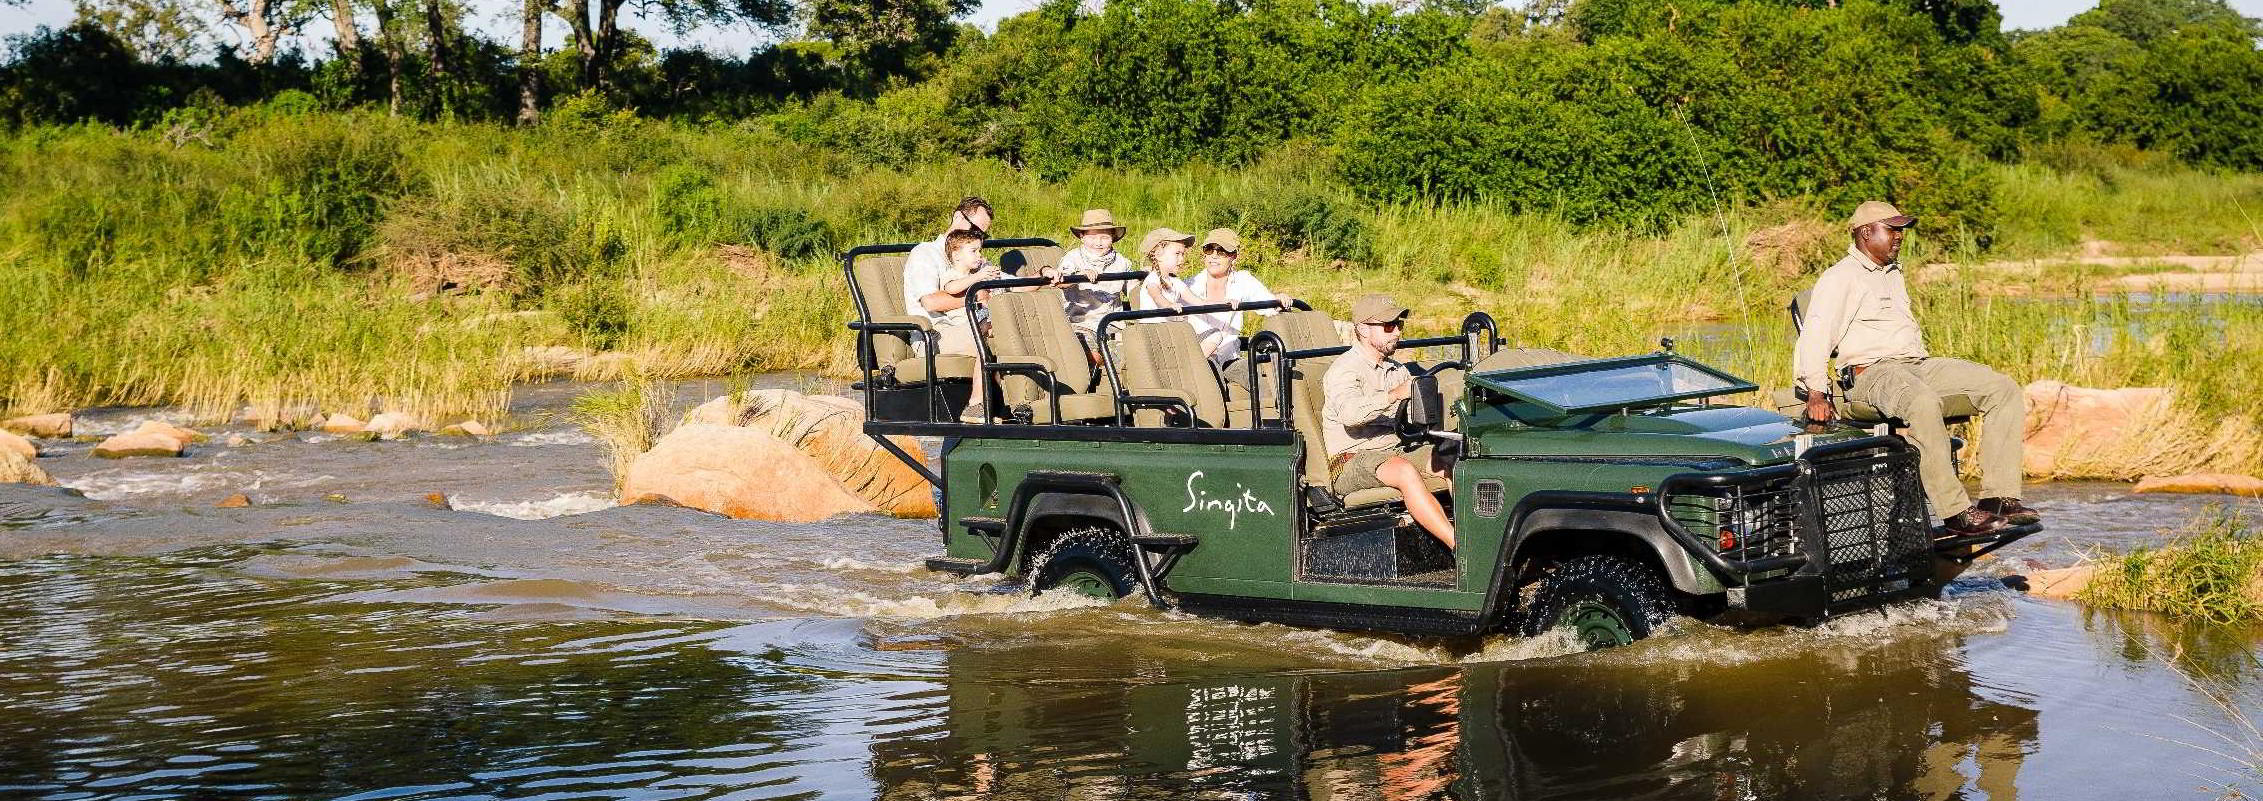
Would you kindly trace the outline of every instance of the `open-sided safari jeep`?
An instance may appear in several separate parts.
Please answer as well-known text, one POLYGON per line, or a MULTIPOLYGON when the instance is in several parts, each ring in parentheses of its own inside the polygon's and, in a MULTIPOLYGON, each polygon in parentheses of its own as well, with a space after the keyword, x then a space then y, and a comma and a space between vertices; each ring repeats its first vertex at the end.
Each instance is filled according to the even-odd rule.
MULTIPOLYGON (((1404 519, 1403 497, 1388 487, 1339 496, 1329 490, 1320 430, 1321 376, 1346 347, 1325 315, 1299 307, 1270 316, 1223 375, 1204 357, 1180 316, 1227 310, 1226 305, 1111 313, 1100 327, 1102 362, 1095 370, 1045 278, 983 282, 990 326, 975 357, 922 356, 925 321, 900 317, 903 244, 857 247, 842 258, 861 317, 856 323, 869 434, 942 437, 939 472, 906 458, 939 487, 943 554, 927 562, 934 571, 1001 576, 1003 586, 1039 591, 1065 587, 1104 597, 1139 596, 1158 606, 1245 620, 1430 635, 1533 634, 1566 626, 1591 648, 1632 642, 1677 614, 1745 624, 1820 620, 1907 599, 1933 597, 1978 556, 2041 529, 2030 525, 1975 538, 1938 538, 1917 481, 1915 452, 1900 439, 1846 427, 1812 436, 1775 411, 1708 401, 1754 391, 1754 385, 1671 351, 1601 360, 1536 349, 1504 349, 1489 315, 1470 313, 1455 335, 1403 340, 1398 356, 1417 376, 1400 435, 1459 449, 1449 500, 1459 551, 1448 551, 1404 519), (987 397, 980 424, 958 421, 975 390, 987 397)), ((991 240, 1002 264, 1043 263, 1061 252, 1046 240, 991 240)))

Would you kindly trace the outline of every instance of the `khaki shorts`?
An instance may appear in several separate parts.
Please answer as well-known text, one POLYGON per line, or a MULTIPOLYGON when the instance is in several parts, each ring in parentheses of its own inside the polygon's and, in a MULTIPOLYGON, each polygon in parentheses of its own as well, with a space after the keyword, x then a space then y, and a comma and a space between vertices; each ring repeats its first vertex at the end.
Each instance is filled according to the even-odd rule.
POLYGON ((1376 471, 1392 457, 1404 457, 1425 477, 1443 477, 1431 468, 1434 458, 1432 445, 1426 444, 1411 450, 1396 447, 1340 454, 1330 460, 1330 473, 1331 489, 1340 495, 1386 486, 1376 477, 1376 471))

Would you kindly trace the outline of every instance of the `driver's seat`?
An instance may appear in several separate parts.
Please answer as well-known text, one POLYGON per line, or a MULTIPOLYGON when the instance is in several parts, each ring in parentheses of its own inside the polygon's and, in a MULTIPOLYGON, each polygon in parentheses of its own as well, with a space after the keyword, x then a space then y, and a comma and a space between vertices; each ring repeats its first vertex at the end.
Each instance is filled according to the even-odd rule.
MULTIPOLYGON (((1291 384, 1291 417, 1305 448, 1303 463, 1303 484, 1334 494, 1328 474, 1328 457, 1325 451, 1321 412, 1325 399, 1323 381, 1326 371, 1336 357, 1321 357, 1297 362, 1291 384)), ((1353 492, 1340 498, 1341 505, 1349 511, 1404 501, 1402 494, 1394 488, 1379 487, 1353 492)), ((1448 490, 1450 483, 1441 478, 1432 480, 1432 491, 1448 490)))

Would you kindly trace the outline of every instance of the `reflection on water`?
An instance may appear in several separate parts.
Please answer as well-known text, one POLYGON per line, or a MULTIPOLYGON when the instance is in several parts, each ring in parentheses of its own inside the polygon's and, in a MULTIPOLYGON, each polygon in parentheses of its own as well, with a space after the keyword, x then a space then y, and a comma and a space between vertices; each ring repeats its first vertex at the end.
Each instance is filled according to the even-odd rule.
POLYGON ((440 799, 461 797, 1030 799, 1231 798, 2005 798, 2152 797, 2235 776, 2236 764, 2183 744, 2236 725, 2191 685, 2190 673, 2255 710, 2253 638, 2239 632, 2185 630, 1981 591, 1931 606, 1936 611, 1850 620, 1819 631, 1736 632, 1698 626, 1618 652, 1487 662, 1354 660, 1291 628, 1219 624, 1112 606, 926 619, 780 618, 735 622, 664 615, 524 614, 559 587, 476 606, 388 601, 490 580, 411 560, 341 559, 326 565, 269 547, 225 546, 150 557, 57 556, 11 562, 0 578, 0 796, 52 799, 176 795, 440 799))
POLYGON ((508 798, 1267 799, 2207 798, 2224 784, 2258 789, 2256 719, 2263 709, 2256 631, 2172 625, 2152 616, 2103 614, 2012 595, 1985 577, 2065 562, 2086 548, 2155 542, 2155 528, 2190 515, 2205 499, 2131 495, 2116 485, 2045 485, 2033 493, 2053 529, 1984 563, 1946 599, 1838 620, 1819 628, 1735 632, 1692 623, 1629 649, 1573 656, 1561 640, 1420 641, 1207 620, 1067 597, 999 595, 916 568, 934 547, 934 523, 862 516, 804 526, 732 521, 672 507, 601 508, 608 481, 594 443, 543 425, 489 441, 311 442, 297 437, 240 448, 203 447, 186 459, 107 463, 76 452, 41 460, 67 484, 100 490, 87 499, 53 489, 0 486, 0 798, 508 798), (215 510, 210 502, 255 480, 255 507, 215 510), (442 491, 466 508, 438 509, 421 498, 442 491))

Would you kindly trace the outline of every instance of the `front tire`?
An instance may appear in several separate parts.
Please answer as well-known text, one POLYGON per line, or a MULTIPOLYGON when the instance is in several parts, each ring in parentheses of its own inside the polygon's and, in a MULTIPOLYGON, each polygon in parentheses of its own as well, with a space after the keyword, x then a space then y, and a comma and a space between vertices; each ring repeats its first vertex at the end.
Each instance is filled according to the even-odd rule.
POLYGON ((1031 561, 1035 567, 1030 585, 1036 593, 1059 589, 1067 589, 1082 595, 1111 601, 1131 594, 1137 587, 1135 570, 1130 560, 1135 558, 1128 540, 1118 532, 1104 527, 1088 527, 1070 531, 1061 535, 1041 554, 1031 561))
POLYGON ((1557 629, 1569 629, 1576 641, 1589 651, 1626 645, 1652 635, 1673 613, 1665 585, 1656 572, 1644 564, 1616 555, 1592 554, 1562 561, 1546 569, 1527 589, 1520 628, 1524 635, 1535 636, 1557 629))

